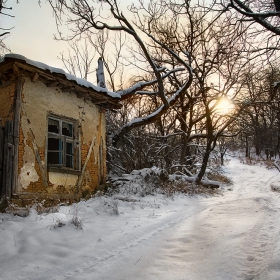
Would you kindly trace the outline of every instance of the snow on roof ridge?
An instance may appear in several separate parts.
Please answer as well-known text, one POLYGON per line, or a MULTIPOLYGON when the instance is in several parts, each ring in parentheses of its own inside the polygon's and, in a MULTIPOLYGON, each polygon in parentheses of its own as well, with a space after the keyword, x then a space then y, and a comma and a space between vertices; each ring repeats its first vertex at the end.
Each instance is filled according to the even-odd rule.
POLYGON ((105 88, 97 86, 83 79, 75 77, 75 76, 65 72, 63 69, 52 67, 44 63, 31 60, 19 54, 9 53, 11 54, 6 54, 3 59, 4 61, 6 57, 7 58, 12 58, 21 60, 25 61, 28 64, 34 66, 43 70, 48 70, 52 73, 56 73, 65 75, 65 76, 68 80, 75 81, 80 85, 95 90, 95 91, 104 93, 114 98, 121 98, 121 96, 117 93, 109 91, 105 88))

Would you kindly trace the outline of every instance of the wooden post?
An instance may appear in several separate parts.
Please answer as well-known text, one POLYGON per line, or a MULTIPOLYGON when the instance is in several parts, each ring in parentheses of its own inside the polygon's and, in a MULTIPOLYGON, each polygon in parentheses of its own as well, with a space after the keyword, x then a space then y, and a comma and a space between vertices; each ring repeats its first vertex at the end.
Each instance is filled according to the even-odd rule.
POLYGON ((0 200, 2 196, 2 182, 3 166, 3 153, 4 137, 4 131, 2 125, 2 121, 0 118, 0 200))
POLYGON ((13 122, 9 120, 5 122, 5 129, 4 146, 3 167, 3 175, 2 173, 3 179, 2 196, 4 196, 8 199, 10 199, 12 194, 13 171, 13 157, 14 153, 13 136, 13 122))
POLYGON ((21 97, 22 87, 23 83, 22 82, 23 80, 21 76, 18 76, 17 81, 15 93, 15 101, 14 122, 13 132, 14 140, 13 138, 14 144, 14 150, 13 167, 12 192, 14 193, 16 192, 18 179, 18 160, 19 154, 18 156, 19 143, 20 125, 20 121, 21 101, 21 97))
POLYGON ((96 136, 94 136, 91 143, 86 159, 80 175, 79 176, 78 182, 76 187, 76 191, 79 192, 85 173, 86 168, 92 152, 93 148, 93 147, 95 144, 96 136))

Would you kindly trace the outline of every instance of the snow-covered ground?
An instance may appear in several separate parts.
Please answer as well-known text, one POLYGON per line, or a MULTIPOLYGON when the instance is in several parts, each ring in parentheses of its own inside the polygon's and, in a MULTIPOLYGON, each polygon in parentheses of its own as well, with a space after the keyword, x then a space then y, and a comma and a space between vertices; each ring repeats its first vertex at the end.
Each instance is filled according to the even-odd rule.
POLYGON ((27 218, 0 213, 0 279, 7 280, 27 279, 31 280, 74 279, 106 280, 143 279, 177 279, 191 280, 212 279, 280 279, 280 221, 279 217, 280 203, 280 193, 271 191, 271 186, 280 187, 280 173, 275 169, 269 170, 262 166, 253 166, 242 164, 236 159, 231 159, 225 169, 226 175, 234 181, 232 185, 224 187, 221 195, 210 197, 177 195, 173 197, 166 197, 160 194, 143 197, 121 195, 110 197, 98 197, 70 206, 62 206, 57 213, 39 214, 33 209, 27 218))

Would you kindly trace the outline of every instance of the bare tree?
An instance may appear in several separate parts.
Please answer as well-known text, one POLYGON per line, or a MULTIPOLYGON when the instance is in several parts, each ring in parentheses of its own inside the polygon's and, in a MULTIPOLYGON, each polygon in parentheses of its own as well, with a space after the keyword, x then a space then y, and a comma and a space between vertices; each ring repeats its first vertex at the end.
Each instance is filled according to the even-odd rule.
POLYGON ((49 1, 51 4, 59 21, 63 19, 63 16, 67 16, 67 23, 71 26, 72 38, 76 37, 91 30, 110 30, 125 33, 131 37, 137 45, 145 61, 146 66, 149 71, 153 75, 153 79, 149 81, 141 81, 131 87, 118 92, 124 99, 152 85, 156 85, 157 89, 156 92, 147 91, 147 94, 157 95, 161 101, 160 106, 150 115, 140 118, 135 119, 122 127, 116 133, 114 137, 115 142, 121 136, 133 128, 151 123, 160 118, 169 108, 175 104, 181 94, 187 90, 191 84, 193 75, 187 51, 179 53, 175 52, 163 43, 158 41, 154 38, 150 37, 158 44, 173 56, 176 63, 173 67, 169 68, 159 66, 151 56, 147 44, 140 38, 139 32, 120 10, 116 1, 103 1, 98 8, 96 2, 94 7, 89 1, 84 0, 80 1, 70 1, 58 0, 56 1, 49 1), (174 92, 171 96, 168 96, 168 90, 165 86, 165 81, 169 78, 174 77, 185 72, 185 80, 181 87, 174 92), (103 14, 105 8, 101 8, 106 5, 109 9, 110 18, 115 20, 115 24, 109 22, 103 14))
MULTIPOLYGON (((9 34, 10 34, 10 30, 13 28, 0 28, 1 32, 0 33, 0 53, 3 53, 7 51, 10 51, 9 47, 4 43, 5 36, 9 34)), ((3 0, 0 0, 0 19, 2 16, 15 17, 6 12, 7 10, 11 10, 12 9, 11 7, 7 7, 6 4, 7 1, 3 0)))
MULTIPOLYGON (((142 20, 138 22, 138 28, 150 36, 161 42, 163 41, 168 47, 176 50, 177 52, 187 48, 192 61, 193 71, 194 75, 193 84, 178 101, 175 106, 182 137, 181 165, 187 164, 191 155, 188 148, 196 141, 198 147, 204 146, 202 166, 196 180, 197 183, 200 183, 205 172, 209 157, 216 145, 217 139, 224 135, 229 136, 227 129, 235 120, 235 116, 222 116, 215 113, 215 106, 223 95, 226 95, 229 90, 235 85, 235 94, 232 99, 237 95, 242 85, 238 85, 240 78, 248 62, 247 54, 242 51, 247 46, 247 42, 243 38, 246 33, 246 27, 239 25, 234 25, 236 19, 230 16, 214 17, 193 6, 186 5, 179 8, 171 6, 168 11, 172 13, 172 16, 165 11, 159 12, 160 8, 151 11, 149 10, 150 15, 146 17, 146 22, 142 20), (221 76, 224 84, 217 90, 211 85, 211 81, 215 80, 214 76, 221 76), (187 29, 179 23, 180 21, 187 22, 191 28, 187 29), (160 17, 159 21, 156 16, 160 17)), ((151 45, 155 60, 159 63, 173 63, 172 57, 168 53, 164 53, 164 49, 156 44, 151 45)), ((180 87, 180 78, 169 81, 171 87, 180 87)), ((242 105, 235 111, 237 115, 244 106, 242 105)), ((139 7, 135 13, 139 14, 139 7)), ((144 5, 140 6, 144 11, 144 5)), ((174 136, 179 133, 173 133, 174 136)))
POLYGON ((256 22, 263 27, 276 35, 280 35, 280 23, 279 19, 280 13, 279 1, 277 0, 272 1, 268 0, 261 0, 253 1, 243 0, 245 1, 237 0, 225 0, 227 1, 222 1, 222 5, 227 9, 231 9, 231 8, 235 10, 247 18, 247 20, 256 22))
POLYGON ((83 44, 81 45, 81 42, 76 40, 72 41, 68 41, 69 47, 68 52, 66 55, 64 52, 60 53, 59 57, 58 58, 62 61, 64 66, 70 74, 74 75, 83 79, 87 79, 89 74, 90 74, 94 71, 91 69, 91 65, 95 55, 95 51, 90 45, 87 39, 86 39, 82 42, 83 44))
MULTIPOLYGON (((58 25, 64 21, 69 25, 71 33, 67 38, 60 32, 60 40, 77 40, 84 36, 90 36, 98 30, 103 31, 100 41, 88 37, 95 49, 104 60, 107 72, 113 75, 119 64, 118 58, 123 57, 122 65, 134 70, 134 75, 129 86, 120 88, 110 86, 120 94, 125 105, 117 119, 111 118, 111 137, 114 147, 110 152, 119 158, 119 162, 115 161, 119 169, 123 169, 123 161, 129 162, 130 168, 139 168, 156 161, 161 163, 163 167, 176 170, 179 165, 190 175, 192 174, 188 168, 193 165, 192 156, 201 152, 202 166, 196 180, 197 184, 201 182, 211 153, 216 145, 218 138, 230 136, 229 128, 246 104, 236 103, 235 114, 219 115, 215 109, 221 97, 227 96, 231 88, 235 87, 235 93, 230 97, 235 100, 242 88, 242 73, 253 58, 250 51, 251 43, 246 34, 250 26, 242 23, 237 24, 233 14, 217 12, 213 12, 213 6, 206 8, 188 1, 150 1, 147 7, 142 1, 130 7, 130 11, 134 17, 133 21, 124 16, 116 2, 112 0, 100 1, 49 0, 56 14, 58 25), (124 44, 119 44, 115 62, 110 67, 104 50, 108 41, 108 32, 115 32, 120 38, 125 35, 127 40, 124 44), (127 147, 120 154, 120 142, 127 147), (217 76, 222 82, 218 85, 217 76), (146 129, 139 130, 144 124, 146 129), (137 161, 135 156, 138 152, 137 161)), ((111 78, 111 85, 115 84, 111 78)))
POLYGON ((250 140, 255 148, 256 155, 261 155, 261 151, 265 149, 267 156, 271 153, 276 154, 279 150, 279 105, 279 88, 275 86, 275 82, 280 79, 280 75, 279 68, 272 65, 269 65, 264 68, 262 72, 254 73, 252 72, 245 75, 246 92, 244 98, 248 99, 248 106, 239 117, 240 127, 243 137, 244 135, 246 146, 246 156, 249 157, 248 145, 250 140))

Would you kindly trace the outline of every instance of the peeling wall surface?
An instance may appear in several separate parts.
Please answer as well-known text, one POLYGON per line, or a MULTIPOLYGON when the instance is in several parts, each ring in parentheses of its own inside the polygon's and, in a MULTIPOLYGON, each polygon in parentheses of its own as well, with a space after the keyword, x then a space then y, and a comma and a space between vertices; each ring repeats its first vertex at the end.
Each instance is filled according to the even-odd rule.
POLYGON ((69 194, 77 191, 81 193, 85 190, 92 192, 101 182, 101 177, 100 170, 106 170, 105 151, 102 155, 103 159, 99 158, 101 141, 103 141, 103 147, 105 147, 105 114, 100 111, 98 107, 88 101, 78 98, 75 93, 63 92, 59 89, 55 87, 48 87, 39 79, 34 83, 29 78, 25 78, 23 85, 21 112, 21 124, 20 131, 18 179, 17 193, 26 193, 65 194, 69 194), (63 117, 75 119, 80 127, 80 157, 81 165, 80 171, 75 174, 56 172, 52 169, 50 173, 47 170, 46 148, 48 135, 47 116, 51 113, 63 117), (97 164, 101 162, 105 164, 101 167, 97 164), (46 177, 47 186, 43 184, 46 177))
POLYGON ((77 183, 78 177, 78 175, 70 174, 66 174, 53 172, 49 172, 49 180, 52 185, 50 188, 53 188, 55 192, 61 192, 61 190, 63 187, 65 192, 66 188, 63 186, 67 186, 68 189, 74 191, 77 183))
POLYGON ((26 145, 24 148, 23 160, 25 164, 23 166, 21 169, 21 173, 19 175, 19 181, 23 189, 27 189, 27 188, 31 182, 35 182, 38 181, 39 177, 35 169, 35 156, 33 151, 32 148, 26 145))

